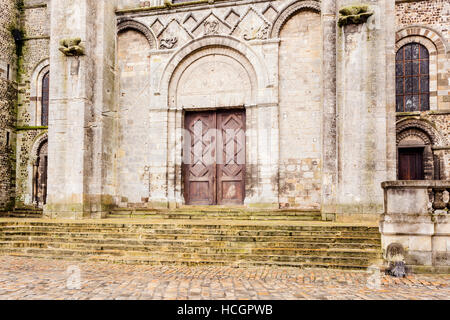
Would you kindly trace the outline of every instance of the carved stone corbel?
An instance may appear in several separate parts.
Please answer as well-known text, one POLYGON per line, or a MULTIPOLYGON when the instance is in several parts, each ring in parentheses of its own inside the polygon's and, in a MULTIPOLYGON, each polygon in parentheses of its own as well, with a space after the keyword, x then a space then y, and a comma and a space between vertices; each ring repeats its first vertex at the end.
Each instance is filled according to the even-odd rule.
POLYGON ((340 15, 338 22, 339 28, 351 24, 362 24, 366 22, 370 16, 371 16, 375 13, 369 10, 369 5, 352 5, 344 7, 339 11, 340 15))
POLYGON ((59 49, 64 55, 69 56, 81 56, 85 54, 85 50, 83 46, 79 43, 81 43, 81 39, 79 38, 71 38, 69 39, 62 39, 60 42, 60 47, 59 49))

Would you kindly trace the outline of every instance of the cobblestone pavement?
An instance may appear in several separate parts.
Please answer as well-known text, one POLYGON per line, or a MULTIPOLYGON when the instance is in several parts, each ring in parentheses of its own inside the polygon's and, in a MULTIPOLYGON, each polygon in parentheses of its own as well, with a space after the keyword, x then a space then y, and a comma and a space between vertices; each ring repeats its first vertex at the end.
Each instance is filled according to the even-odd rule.
POLYGON ((344 299, 450 299, 450 275, 411 275, 404 279, 398 279, 382 275, 378 276, 374 271, 363 272, 327 270, 303 270, 291 268, 267 268, 196 267, 176 266, 149 266, 121 265, 101 263, 82 263, 69 261, 36 259, 0 256, 0 299, 124 299, 189 299, 200 300, 204 299, 255 300, 344 299))

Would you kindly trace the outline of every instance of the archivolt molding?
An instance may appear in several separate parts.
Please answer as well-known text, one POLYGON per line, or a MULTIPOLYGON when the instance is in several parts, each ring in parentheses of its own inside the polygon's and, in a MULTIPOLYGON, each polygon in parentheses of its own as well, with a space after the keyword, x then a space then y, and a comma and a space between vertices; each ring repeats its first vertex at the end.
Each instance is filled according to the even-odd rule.
POLYGON ((428 135, 424 132, 423 131, 416 128, 412 128, 402 131, 397 137, 397 145, 400 145, 401 142, 409 137, 413 136, 417 137, 422 141, 424 145, 432 145, 432 143, 428 135))
POLYGON ((397 50, 404 44, 399 45, 401 40, 407 37, 411 37, 415 36, 422 37, 429 39, 435 46, 435 50, 437 51, 437 54, 441 54, 445 55, 448 50, 447 45, 442 36, 438 32, 433 29, 429 27, 423 26, 415 25, 413 26, 409 26, 399 30, 396 34, 397 50))
POLYGON ((45 132, 36 137, 32 145, 32 148, 30 154, 30 160, 31 164, 34 164, 36 162, 39 155, 39 150, 41 146, 44 142, 48 141, 48 132, 45 132))
POLYGON ((288 19, 298 12, 302 10, 311 10, 320 13, 321 11, 321 6, 319 1, 311 0, 298 0, 290 4, 289 4, 282 10, 280 12, 276 18, 271 31, 271 38, 279 38, 280 33, 281 29, 288 19))
POLYGON ((408 119, 397 123, 396 131, 397 133, 397 145, 404 139, 408 136, 413 135, 420 137, 424 142, 426 144, 430 144, 434 146, 441 146, 443 141, 441 137, 431 125, 426 122, 422 120, 416 119, 408 119))
MULTIPOLYGON (((257 84, 256 90, 268 88, 270 85, 268 70, 260 58, 249 46, 235 38, 230 36, 204 36, 204 37, 191 41, 182 47, 171 57, 162 73, 158 88, 157 95, 169 94, 169 86, 176 70, 182 70, 182 66, 181 63, 191 55, 201 50, 213 47, 222 48, 234 51, 237 54, 234 59, 239 59, 243 65, 251 66, 256 78, 254 82, 257 84)), ((246 70, 251 74, 252 70, 246 70)))
POLYGON ((151 29, 146 26, 138 21, 127 19, 123 20, 119 20, 117 27, 117 32, 119 33, 126 30, 130 29, 135 30, 141 33, 145 36, 149 43, 152 49, 156 48, 157 44, 156 38, 151 29))

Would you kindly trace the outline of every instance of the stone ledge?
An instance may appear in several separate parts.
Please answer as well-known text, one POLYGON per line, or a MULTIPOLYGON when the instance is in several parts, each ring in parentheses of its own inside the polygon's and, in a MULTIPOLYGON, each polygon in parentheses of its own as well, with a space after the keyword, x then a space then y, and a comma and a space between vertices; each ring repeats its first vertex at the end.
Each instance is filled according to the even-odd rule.
POLYGON ((431 188, 436 188, 434 187, 443 188, 450 188, 450 180, 444 180, 446 181, 440 180, 405 180, 401 181, 391 181, 383 182, 381 185, 383 189, 406 188, 418 189, 431 188))

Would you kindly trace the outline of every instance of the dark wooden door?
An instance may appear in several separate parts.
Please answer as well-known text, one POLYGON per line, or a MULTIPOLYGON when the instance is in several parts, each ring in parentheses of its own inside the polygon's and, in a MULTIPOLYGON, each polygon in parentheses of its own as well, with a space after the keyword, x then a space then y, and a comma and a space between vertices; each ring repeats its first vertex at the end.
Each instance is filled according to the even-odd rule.
POLYGON ((198 112, 196 113, 187 113, 185 119, 185 128, 189 133, 190 137, 185 137, 186 146, 184 150, 184 161, 183 166, 185 186, 185 199, 188 204, 207 205, 213 205, 216 201, 215 197, 216 157, 216 113, 212 112, 198 112))
POLYGON ((48 143, 44 142, 41 146, 39 150, 39 156, 37 162, 37 201, 39 205, 45 205, 47 198, 47 183, 48 161, 48 143))
POLYGON ((217 115, 218 141, 217 177, 217 201, 219 205, 236 204, 242 204, 244 200, 245 162, 246 151, 245 138, 245 111, 240 111, 219 112, 217 115))
POLYGON ((423 156, 423 152, 424 152, 423 148, 400 148, 399 151, 399 180, 424 180, 423 156))
POLYGON ((183 160, 184 194, 186 203, 190 205, 213 205, 242 204, 244 200, 245 158, 245 110, 230 110, 228 111, 196 112, 188 112, 185 116, 185 128, 189 134, 185 139, 185 144, 183 160))

